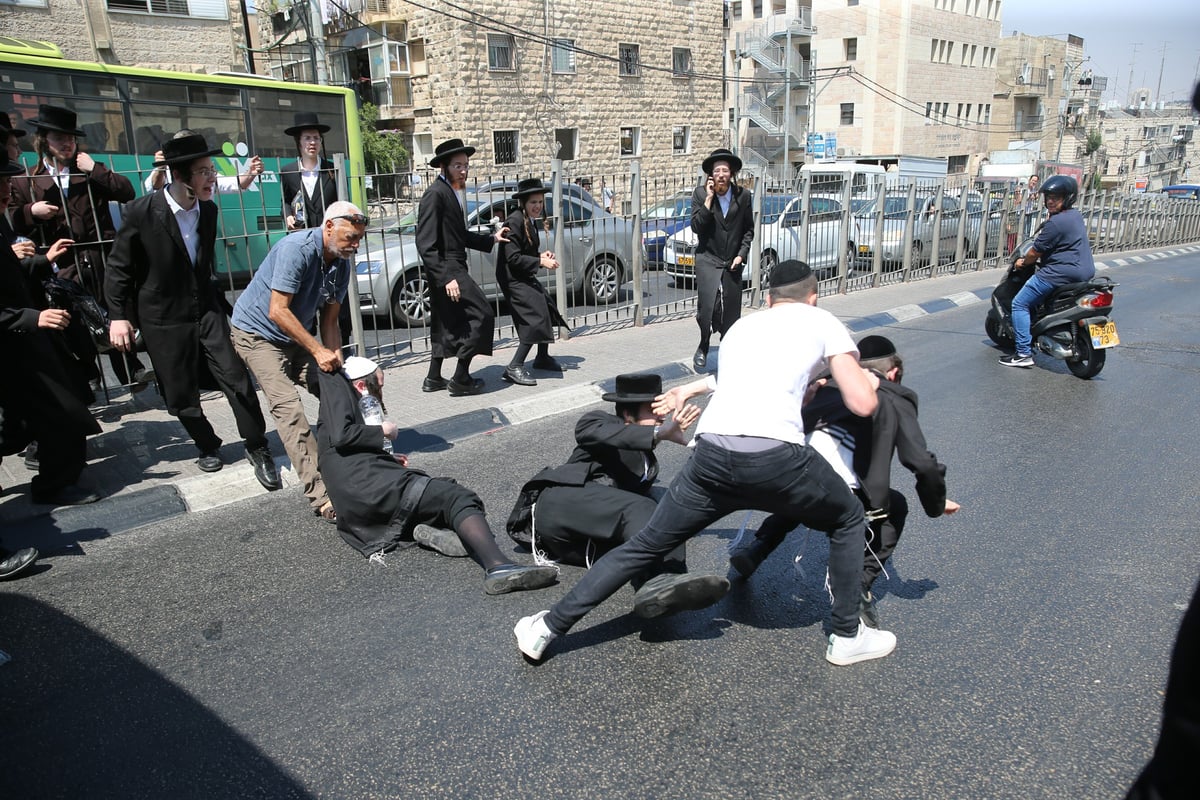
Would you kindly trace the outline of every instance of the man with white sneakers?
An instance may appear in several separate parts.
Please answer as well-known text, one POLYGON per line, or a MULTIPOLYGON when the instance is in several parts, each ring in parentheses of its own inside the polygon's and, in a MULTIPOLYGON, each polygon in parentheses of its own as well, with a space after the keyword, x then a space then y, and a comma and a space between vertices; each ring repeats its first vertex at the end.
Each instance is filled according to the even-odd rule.
POLYGON ((711 376, 671 390, 659 398, 656 411, 677 410, 694 395, 714 394, 697 426, 694 451, 642 532, 604 556, 554 608, 519 620, 514 629, 520 651, 533 660, 540 659, 548 645, 654 561, 722 517, 741 509, 764 510, 827 533, 830 539, 829 579, 833 596, 832 628, 825 659, 842 666, 889 655, 897 643, 892 633, 862 626, 858 614, 865 522, 862 505, 826 460, 805 444, 801 407, 810 381, 827 363, 851 413, 867 417, 877 408, 876 379, 860 368, 857 350, 846 328, 831 314, 817 308, 817 279, 804 262, 786 260, 773 270, 766 309, 734 323, 723 343, 719 383, 711 376), (780 343, 787 343, 789 359, 778 359, 780 343))

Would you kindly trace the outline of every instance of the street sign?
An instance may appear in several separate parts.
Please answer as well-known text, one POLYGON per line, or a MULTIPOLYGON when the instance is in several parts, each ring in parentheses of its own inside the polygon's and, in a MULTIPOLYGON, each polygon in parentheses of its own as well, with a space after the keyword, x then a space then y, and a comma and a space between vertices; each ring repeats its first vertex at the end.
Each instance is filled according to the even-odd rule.
POLYGON ((819 133, 809 133, 807 136, 807 151, 810 158, 816 160, 825 158, 825 143, 824 136, 819 133))

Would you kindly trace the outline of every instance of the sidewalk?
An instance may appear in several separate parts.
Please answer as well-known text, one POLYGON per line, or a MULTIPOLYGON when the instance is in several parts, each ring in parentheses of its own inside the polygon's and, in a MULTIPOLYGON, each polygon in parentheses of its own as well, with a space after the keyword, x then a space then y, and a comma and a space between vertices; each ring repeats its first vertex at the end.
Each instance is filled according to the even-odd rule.
MULTIPOLYGON (((197 452, 178 422, 167 414, 157 393, 152 388, 132 396, 125 392, 112 396, 112 404, 94 409, 104 431, 88 441, 89 464, 81 483, 98 490, 104 499, 90 506, 56 509, 30 503, 28 482, 32 474, 17 455, 0 462, 0 525, 8 532, 29 528, 125 530, 176 514, 207 509, 265 493, 246 461, 230 408, 218 391, 203 396, 204 411, 226 444, 221 451, 225 466, 219 473, 202 473, 196 465, 197 452)), ((396 452, 435 451, 471 436, 508 425, 517 425, 597 403, 619 373, 657 371, 668 385, 695 376, 690 363, 699 336, 693 316, 676 316, 635 328, 630 322, 578 327, 570 340, 557 342, 550 351, 565 368, 561 375, 536 373, 537 387, 514 386, 500 379, 516 341, 501 341, 493 358, 475 360, 473 374, 485 381, 484 392, 477 396, 451 397, 445 392, 426 394, 419 388, 428 368, 426 360, 384 359, 384 398, 391 418, 403 427, 396 443, 396 452)), ((985 270, 821 298, 820 306, 839 316, 857 338, 865 331, 953 308, 985 302, 999 277, 998 269, 985 270)), ((272 449, 286 488, 299 485, 264 403, 272 449)), ((304 394, 310 420, 317 420, 317 400, 304 394)), ((1126 263, 1121 256, 1109 256, 1098 268, 1126 263)))

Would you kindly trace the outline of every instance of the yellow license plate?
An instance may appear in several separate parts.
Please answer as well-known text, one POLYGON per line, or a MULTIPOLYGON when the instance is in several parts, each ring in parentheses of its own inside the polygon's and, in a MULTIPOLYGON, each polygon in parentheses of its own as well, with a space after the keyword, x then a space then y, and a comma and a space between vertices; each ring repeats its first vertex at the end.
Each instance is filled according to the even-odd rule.
POLYGON ((681 255, 677 257, 677 264, 680 266, 694 266, 695 262, 694 256, 686 255, 681 255))
POLYGON ((864 245, 860 245, 858 249, 860 254, 865 255, 870 253, 870 248, 864 245))
POLYGON ((1105 324, 1089 324, 1089 334, 1092 340, 1093 348, 1102 349, 1116 346, 1120 343, 1115 323, 1111 321, 1105 324))

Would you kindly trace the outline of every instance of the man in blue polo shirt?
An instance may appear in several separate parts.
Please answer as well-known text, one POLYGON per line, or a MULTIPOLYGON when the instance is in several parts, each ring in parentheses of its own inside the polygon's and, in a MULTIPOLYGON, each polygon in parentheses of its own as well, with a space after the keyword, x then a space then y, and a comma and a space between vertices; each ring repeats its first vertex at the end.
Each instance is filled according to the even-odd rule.
POLYGON ((341 369, 342 359, 338 315, 353 269, 352 259, 365 232, 368 219, 355 205, 341 200, 328 206, 322 225, 290 234, 273 246, 235 306, 232 321, 232 339, 237 352, 255 376, 267 399, 284 447, 304 485, 304 491, 315 514, 330 522, 336 522, 336 515, 318 471, 317 448, 296 386, 315 386, 315 375, 308 374, 313 364, 326 373, 341 369))
POLYGON ((1001 357, 999 363, 1008 367, 1033 368, 1030 308, 1036 307, 1058 286, 1090 280, 1095 274, 1095 266, 1087 235, 1086 225, 1080 213, 1072 207, 1078 195, 1078 185, 1073 177, 1056 174, 1043 183, 1040 192, 1045 195, 1044 203, 1049 216, 1034 240, 1032 250, 1014 262, 1017 268, 1040 261, 1036 271, 1027 281, 1012 301, 1011 317, 1014 331, 1015 353, 1001 357))

